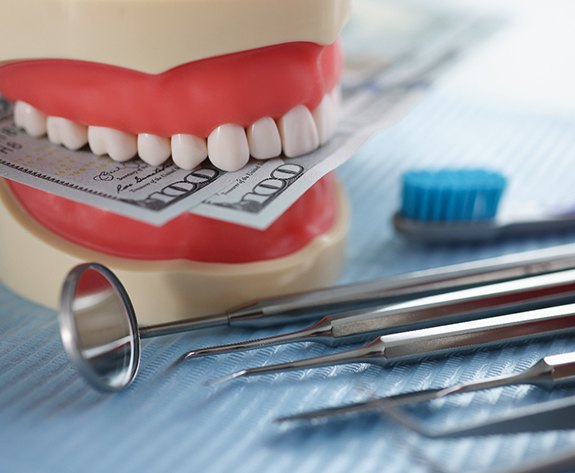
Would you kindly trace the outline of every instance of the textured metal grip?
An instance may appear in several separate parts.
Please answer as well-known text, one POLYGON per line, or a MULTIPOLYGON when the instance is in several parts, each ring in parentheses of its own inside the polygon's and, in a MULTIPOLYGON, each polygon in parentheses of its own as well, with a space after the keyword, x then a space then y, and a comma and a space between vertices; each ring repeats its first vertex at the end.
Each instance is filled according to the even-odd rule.
POLYGON ((532 338, 537 336, 550 335, 575 331, 575 303, 561 306, 467 322, 382 336, 378 339, 384 346, 385 361, 393 361, 465 350, 532 338))
POLYGON ((356 316, 332 320, 333 337, 342 337, 397 328, 427 323, 427 325, 468 320, 473 317, 504 314, 508 311, 528 310, 550 305, 564 304, 568 302, 575 302, 575 270, 569 270, 467 289, 440 294, 386 307, 356 316))
POLYGON ((241 327, 261 327, 299 321, 318 319, 324 315, 360 307, 377 306, 408 299, 459 289, 563 270, 575 268, 575 244, 568 244, 540 250, 536 250, 441 267, 405 274, 395 277, 362 283, 338 286, 292 295, 269 298, 253 305, 228 312, 230 319, 230 325, 241 327))

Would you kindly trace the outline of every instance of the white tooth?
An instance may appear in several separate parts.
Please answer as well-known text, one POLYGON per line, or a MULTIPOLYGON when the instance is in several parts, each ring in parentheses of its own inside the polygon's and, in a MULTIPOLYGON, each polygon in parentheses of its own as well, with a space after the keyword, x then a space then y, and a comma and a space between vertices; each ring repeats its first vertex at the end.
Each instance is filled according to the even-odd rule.
POLYGON ((314 120, 318 130, 320 145, 325 144, 333 135, 336 129, 337 115, 335 105, 332 97, 328 94, 326 94, 318 106, 313 112, 314 120))
POLYGON ((76 123, 67 119, 59 117, 47 117, 47 131, 50 141, 56 144, 62 144, 69 149, 74 150, 80 149, 88 143, 87 127, 76 123))
POLYGON ((102 156, 107 154, 107 150, 106 141, 104 136, 104 132, 105 128, 101 127, 93 126, 88 126, 88 140, 90 149, 93 154, 98 156, 102 156))
POLYGON ((14 118, 17 126, 24 129, 26 133, 34 137, 39 137, 45 135, 47 131, 46 116, 34 107, 22 101, 17 101, 14 108, 14 118))
POLYGON ((157 166, 165 162, 170 157, 171 151, 171 147, 170 140, 166 138, 151 134, 142 133, 138 135, 137 141, 138 153, 141 159, 150 165, 157 166))
POLYGON ((270 117, 264 117, 253 123, 247 130, 247 137, 251 156, 257 159, 267 159, 279 156, 282 148, 280 135, 275 121, 270 117))
POLYGON ((341 87, 342 86, 339 85, 335 86, 330 95, 331 95, 335 108, 337 114, 341 109, 342 98, 341 93, 341 87))
POLYGON ((288 157, 296 157, 310 152, 318 148, 319 144, 319 138, 317 128, 311 113, 304 105, 299 105, 292 109, 281 118, 278 123, 283 146, 284 154, 288 157))
POLYGON ((92 153, 99 156, 107 154, 114 160, 120 162, 126 161, 134 157, 137 153, 137 141, 136 136, 125 132, 106 127, 89 126, 88 131, 88 140, 92 153))
POLYGON ((53 117, 49 117, 47 120, 47 130, 48 138, 52 143, 57 144, 61 144, 60 130, 59 126, 59 122, 53 117))
POLYGON ((172 158, 175 164, 182 169, 189 170, 193 169, 206 159, 208 155, 206 140, 197 136, 188 134, 178 134, 172 136, 171 145, 172 158))
POLYGON ((21 128, 25 128, 25 121, 24 110, 27 104, 23 102, 19 101, 17 101, 14 106, 14 110, 13 113, 14 117, 14 121, 17 127, 21 128))
POLYGON ((215 166, 224 171, 235 171, 240 169, 249 161, 249 146, 244 128, 238 125, 226 124, 218 127, 208 136, 208 152, 210 160, 215 166))

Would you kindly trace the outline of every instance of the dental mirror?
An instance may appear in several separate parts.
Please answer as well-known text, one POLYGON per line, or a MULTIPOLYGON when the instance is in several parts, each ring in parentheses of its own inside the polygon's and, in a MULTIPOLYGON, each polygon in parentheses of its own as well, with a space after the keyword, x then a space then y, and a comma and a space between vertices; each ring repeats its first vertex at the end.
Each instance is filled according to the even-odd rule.
POLYGON ((126 290, 120 281, 110 269, 98 263, 86 263, 75 267, 68 273, 64 281, 61 293, 59 318, 61 339, 69 358, 90 385, 101 391, 119 391, 131 384, 137 374, 140 361, 140 339, 176 334, 204 328, 230 325, 229 313, 217 314, 150 326, 139 327, 133 306, 126 290))
POLYGON ((104 266, 94 263, 89 263, 73 268, 65 279, 61 294, 60 333, 64 347, 69 357, 90 385, 101 391, 118 391, 128 386, 134 379, 138 371, 140 356, 140 337, 133 307, 125 289, 116 276, 104 266))

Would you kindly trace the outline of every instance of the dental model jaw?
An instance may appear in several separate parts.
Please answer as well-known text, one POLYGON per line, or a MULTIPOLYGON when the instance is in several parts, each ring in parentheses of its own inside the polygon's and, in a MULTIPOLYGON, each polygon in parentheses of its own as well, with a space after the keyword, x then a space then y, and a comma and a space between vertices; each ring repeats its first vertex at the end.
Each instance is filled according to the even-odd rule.
POLYGON ((36 138, 45 135, 53 142, 74 150, 88 145, 95 155, 107 155, 119 162, 138 157, 156 167, 171 158, 182 169, 192 169, 208 158, 217 168, 232 172, 243 167, 250 158, 265 159, 279 156, 296 157, 313 151, 330 139, 335 130, 339 105, 338 88, 342 66, 342 52, 337 38, 349 11, 349 0, 299 0, 287 2, 280 0, 180 0, 162 8, 159 0, 149 2, 99 1, 28 0, 18 4, 17 10, 40 2, 48 18, 21 19, 32 29, 44 30, 51 19, 56 27, 33 46, 19 34, 16 46, 0 53, 0 93, 15 103, 14 117, 17 125, 36 138), (74 44, 67 44, 70 27, 55 13, 73 15, 74 44), (138 22, 131 30, 116 23, 129 14, 138 22), (143 54, 137 39, 144 44, 156 43, 143 54), (102 27, 98 35, 93 34, 99 21, 102 27), (52 4, 54 12, 50 13, 44 3, 52 4))
MULTIPOLYGON (((266 159, 282 153, 289 157, 306 153, 326 142, 334 131, 342 60, 338 36, 349 13, 349 0, 75 0, 0 0, 12 19, 4 32, 15 40, 0 46, 0 94, 14 102, 14 121, 32 136, 44 136, 73 150, 88 145, 97 156, 107 154, 119 162, 138 156, 156 166, 171 158, 180 168, 191 169, 208 157, 220 170, 239 170, 249 158, 266 159)), ((331 174, 319 181, 267 230, 259 231, 186 213, 163 227, 155 227, 12 182, 0 182, 0 280, 13 291, 43 305, 57 307, 60 282, 73 265, 95 260, 112 268, 126 286, 143 324, 152 324, 217 312, 263 297, 311 289, 333 283, 342 268, 348 217, 346 200, 331 174)))
POLYGON ((61 283, 71 268, 84 262, 97 261, 109 267, 117 274, 129 293, 140 321, 143 325, 160 323, 217 313, 266 297, 303 291, 333 284, 341 272, 344 260, 347 229, 349 219, 347 201, 332 176, 328 175, 314 186, 267 230, 262 232, 189 214, 153 232, 149 226, 104 211, 100 211, 24 186, 0 180, 0 281, 14 292, 44 306, 58 308, 61 283))

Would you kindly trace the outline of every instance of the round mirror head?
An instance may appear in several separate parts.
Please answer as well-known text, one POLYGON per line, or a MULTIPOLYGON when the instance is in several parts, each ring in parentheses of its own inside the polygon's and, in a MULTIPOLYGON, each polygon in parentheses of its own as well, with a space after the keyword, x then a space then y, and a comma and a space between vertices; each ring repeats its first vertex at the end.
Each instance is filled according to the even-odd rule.
POLYGON ((90 384, 99 390, 108 391, 118 391, 129 385, 133 380, 138 370, 140 355, 140 340, 134 311, 126 291, 116 276, 108 268, 96 263, 87 263, 73 268, 66 277, 61 294, 60 331, 63 344, 71 360, 90 384))

